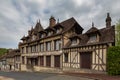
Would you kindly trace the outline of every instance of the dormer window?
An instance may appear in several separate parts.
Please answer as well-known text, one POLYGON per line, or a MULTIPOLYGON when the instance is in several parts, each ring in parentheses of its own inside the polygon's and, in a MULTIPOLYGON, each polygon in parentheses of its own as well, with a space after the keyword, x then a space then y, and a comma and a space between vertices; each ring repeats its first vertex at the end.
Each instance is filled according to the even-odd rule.
POLYGON ((51 34, 51 32, 48 32, 48 36, 52 35, 51 34))
POLYGON ((71 45, 76 45, 77 43, 77 39, 72 39, 71 42, 72 42, 71 45))
POLYGON ((95 34, 91 35, 90 34, 90 38, 88 42, 90 43, 98 41, 97 40, 97 35, 95 34))
POLYGON ((45 37, 44 36, 44 34, 41 34, 41 38, 45 37))
POLYGON ((35 36, 34 34, 32 37, 32 41, 34 41, 36 37, 35 36))
POLYGON ((61 28, 57 28, 59 29, 56 29, 56 33, 60 33, 61 32, 61 28))
POLYGON ((51 36, 52 35, 52 31, 49 31, 48 34, 48 36, 51 36))

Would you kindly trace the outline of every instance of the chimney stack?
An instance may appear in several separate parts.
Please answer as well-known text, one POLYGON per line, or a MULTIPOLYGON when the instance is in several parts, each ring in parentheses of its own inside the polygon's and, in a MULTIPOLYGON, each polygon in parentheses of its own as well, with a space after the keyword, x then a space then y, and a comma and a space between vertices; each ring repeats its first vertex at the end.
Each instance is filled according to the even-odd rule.
POLYGON ((107 15, 106 22, 106 26, 108 29, 111 25, 111 21, 112 21, 110 16, 108 12, 107 15))
POLYGON ((49 20, 49 26, 52 27, 56 24, 56 21, 54 17, 52 15, 49 20))

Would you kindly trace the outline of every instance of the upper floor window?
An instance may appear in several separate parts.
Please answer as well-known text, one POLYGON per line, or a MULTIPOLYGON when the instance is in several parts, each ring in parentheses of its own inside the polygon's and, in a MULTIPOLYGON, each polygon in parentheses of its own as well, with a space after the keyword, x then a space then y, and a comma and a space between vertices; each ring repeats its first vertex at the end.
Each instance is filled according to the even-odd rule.
POLYGON ((93 35, 91 35, 89 41, 88 40, 89 43, 94 42, 98 41, 97 40, 97 35, 95 34, 93 35))
POLYGON ((61 40, 55 40, 54 45, 54 49, 56 50, 60 50, 61 48, 61 40))
POLYGON ((20 61, 20 56, 16 56, 15 60, 18 61, 20 61))
POLYGON ((28 45, 26 48, 26 53, 28 53, 28 45))
POLYGON ((32 52, 36 52, 36 46, 34 46, 36 45, 32 46, 32 52))
POLYGON ((22 47, 21 52, 22 53, 24 53, 24 47, 22 47))
POLYGON ((50 51, 51 49, 51 42, 46 42, 46 51, 50 51))
POLYGON ((44 51, 44 44, 42 42, 40 45, 40 51, 44 51))

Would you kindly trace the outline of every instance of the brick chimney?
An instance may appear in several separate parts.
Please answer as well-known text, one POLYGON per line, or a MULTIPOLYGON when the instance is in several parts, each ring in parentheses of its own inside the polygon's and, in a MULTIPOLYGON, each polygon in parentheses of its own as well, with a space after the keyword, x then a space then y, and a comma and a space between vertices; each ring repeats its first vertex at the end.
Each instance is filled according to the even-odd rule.
POLYGON ((52 15, 49 20, 49 26, 52 27, 56 24, 56 21, 54 17, 52 15))
POLYGON ((111 25, 111 21, 112 21, 110 16, 108 12, 107 15, 106 22, 106 26, 108 29, 111 25))

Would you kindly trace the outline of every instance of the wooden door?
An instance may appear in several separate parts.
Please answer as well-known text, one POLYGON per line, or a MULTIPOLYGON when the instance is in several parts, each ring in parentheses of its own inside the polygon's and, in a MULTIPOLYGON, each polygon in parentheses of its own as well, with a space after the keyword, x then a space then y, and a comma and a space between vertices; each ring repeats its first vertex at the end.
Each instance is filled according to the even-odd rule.
POLYGON ((60 55, 56 55, 55 57, 54 55, 54 67, 60 67, 60 55))
POLYGON ((47 67, 51 67, 51 56, 46 56, 46 65, 47 67))
POLYGON ((44 66, 44 56, 40 56, 40 66, 44 66))
POLYGON ((92 56, 91 52, 83 52, 85 53, 80 53, 80 62, 81 68, 90 69, 91 69, 92 60, 92 56))

